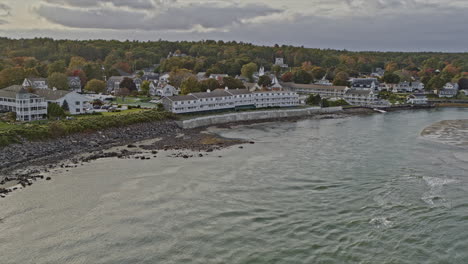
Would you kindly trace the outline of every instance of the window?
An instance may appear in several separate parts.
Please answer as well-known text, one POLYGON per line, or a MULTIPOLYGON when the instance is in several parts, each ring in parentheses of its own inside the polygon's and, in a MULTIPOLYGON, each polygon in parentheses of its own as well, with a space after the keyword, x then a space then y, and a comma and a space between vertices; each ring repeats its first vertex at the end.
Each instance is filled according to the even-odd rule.
POLYGON ((75 105, 80 105, 80 103, 81 102, 77 101, 76 100, 75 105))

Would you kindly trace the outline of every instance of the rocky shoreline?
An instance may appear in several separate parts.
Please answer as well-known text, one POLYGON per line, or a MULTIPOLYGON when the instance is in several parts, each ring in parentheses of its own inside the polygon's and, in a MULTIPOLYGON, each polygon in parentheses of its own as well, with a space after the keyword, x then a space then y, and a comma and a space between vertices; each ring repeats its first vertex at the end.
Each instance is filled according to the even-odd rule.
MULTIPOLYGON (((4 147, 0 152, 0 199, 16 188, 24 188, 39 179, 50 179, 43 175, 56 168, 62 169, 73 168, 96 159, 113 157, 118 158, 150 159, 157 158, 161 151, 175 150, 172 156, 176 158, 189 158, 195 155, 202 157, 208 153, 231 146, 240 144, 255 143, 237 139, 228 139, 212 133, 207 132, 207 128, 183 129, 178 126, 175 121, 158 122, 135 124, 127 127, 113 128, 101 131, 89 133, 81 133, 61 138, 45 141, 25 142, 4 147), (187 149, 191 153, 184 153, 187 149)), ((248 125, 258 123, 285 121, 296 121, 304 119, 327 119, 344 117, 352 115, 374 113, 368 109, 350 109, 339 113, 327 114, 319 114, 312 116, 304 117, 269 119, 231 123, 217 126, 223 128, 228 128, 235 125, 248 125)))

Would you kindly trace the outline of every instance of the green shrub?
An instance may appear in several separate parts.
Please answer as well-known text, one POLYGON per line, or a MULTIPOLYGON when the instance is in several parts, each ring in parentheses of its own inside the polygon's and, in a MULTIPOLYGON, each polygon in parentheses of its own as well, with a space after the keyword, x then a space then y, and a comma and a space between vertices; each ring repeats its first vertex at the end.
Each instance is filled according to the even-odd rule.
POLYGON ((66 117, 65 116, 65 112, 63 108, 57 104, 55 103, 49 103, 48 106, 47 111, 47 115, 49 119, 53 119, 66 117))
POLYGON ((138 123, 143 123, 147 122, 160 121, 170 119, 175 119, 175 115, 168 112, 161 112, 154 109, 145 111, 106 116, 102 115, 92 115, 82 118, 70 120, 51 121, 46 124, 37 123, 32 123, 15 126, 11 128, 0 129, 0 146, 5 146, 14 143, 20 143, 24 139, 32 141, 49 139, 50 138, 56 138, 76 133, 85 132, 90 132, 115 127, 120 127, 138 123))

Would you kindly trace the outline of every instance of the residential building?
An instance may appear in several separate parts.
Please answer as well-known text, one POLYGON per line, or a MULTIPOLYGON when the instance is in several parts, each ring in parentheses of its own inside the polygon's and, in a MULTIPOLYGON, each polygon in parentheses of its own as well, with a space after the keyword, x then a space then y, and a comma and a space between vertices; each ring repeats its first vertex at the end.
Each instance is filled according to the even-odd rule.
MULTIPOLYGON (((157 96, 166 97, 174 96, 179 94, 179 92, 175 87, 168 84, 167 84, 162 87, 154 89, 154 91, 150 93, 157 96)), ((152 91, 151 86, 150 84, 150 91, 152 91)))
POLYGON ((144 81, 140 78, 138 77, 134 77, 136 78, 133 78, 133 82, 134 82, 137 89, 137 91, 139 91, 140 93, 141 89, 141 86, 143 82, 144 81))
POLYGON ((16 85, 0 90, 0 110, 10 112, 16 112, 16 120, 21 121, 29 121, 42 120, 47 118, 47 103, 44 97, 28 92, 25 88, 21 86, 16 85))
POLYGON ((333 85, 329 80, 325 78, 325 75, 322 79, 314 83, 317 85, 327 86, 331 86, 333 85))
POLYGON ((316 84, 298 84, 290 82, 288 83, 283 83, 284 89, 298 93, 305 94, 317 94, 324 98, 344 98, 346 91, 350 89, 345 86, 318 85, 316 84))
POLYGON ((299 98, 297 93, 288 91, 279 91, 257 92, 253 93, 246 89, 238 89, 234 90, 224 89, 215 89, 217 90, 200 93, 194 93, 187 95, 180 96, 164 97, 162 100, 165 109, 174 113, 187 113, 222 110, 252 108, 279 107, 288 107, 297 106, 299 103, 299 98))
MULTIPOLYGON (((88 107, 87 103, 91 100, 90 99, 74 91, 57 90, 47 89, 38 89, 34 91, 34 94, 44 99, 48 103, 57 103, 58 105, 63 106, 65 101, 67 102, 70 114, 74 115, 81 114, 85 113, 88 107)), ((3 90, 12 92, 16 93, 20 93, 24 87, 16 85, 17 86, 11 86, 7 88, 3 89, 3 90)))
POLYGON ((371 77, 377 77, 379 78, 384 76, 385 72, 385 70, 381 68, 376 68, 374 72, 372 74, 371 72, 371 77))
POLYGON ((378 90, 379 84, 380 84, 378 80, 375 78, 354 78, 352 79, 351 80, 351 89, 362 90, 370 90, 374 91, 378 90))
POLYGON ((206 72, 198 72, 196 75, 197 79, 200 81, 206 80, 207 79, 206 74, 206 72))
POLYGON ((409 82, 405 81, 404 82, 400 82, 399 84, 393 86, 392 92, 399 93, 408 93, 419 92, 423 91, 425 86, 424 85, 423 83, 418 81, 413 82, 409 82))
POLYGON ((218 81, 218 82, 222 82, 224 78, 230 76, 227 74, 212 74, 209 77, 210 79, 214 79, 218 81))
POLYGON ((122 82, 125 77, 123 76, 111 76, 107 81, 107 92, 111 93, 112 92, 118 91, 120 88, 120 83, 122 82))
POLYGON ((81 79, 77 76, 71 76, 73 77, 68 77, 68 83, 70 90, 77 91, 77 92, 81 92, 82 88, 81 79))
POLYGON ((448 84, 447 82, 441 90, 440 89, 438 94, 442 99, 442 97, 447 98, 452 98, 456 96, 457 96, 458 92, 459 86, 457 83, 453 83, 449 82, 448 84))
POLYGON ((169 73, 166 73, 162 74, 159 78, 159 82, 162 83, 168 83, 169 81, 170 75, 169 73))
POLYGON ((293 107, 299 105, 299 97, 297 93, 289 91, 268 91, 264 92, 254 92, 255 104, 256 108, 279 107, 293 107))
POLYGON ((277 65, 283 68, 288 68, 288 65, 284 63, 284 58, 275 58, 275 65, 277 65))
POLYGON ((262 86, 261 88, 259 84, 258 86, 258 83, 245 82, 243 83, 245 87, 245 88, 249 90, 251 92, 258 91, 262 89, 262 86))
POLYGON ((425 105, 428 103, 428 99, 426 95, 421 93, 414 93, 416 94, 412 94, 407 97, 407 102, 408 104, 419 105, 425 105))
POLYGON ((347 90, 344 96, 344 100, 346 100, 350 105, 367 106, 372 106, 377 104, 378 103, 378 99, 376 95, 373 90, 369 89, 366 90, 362 89, 349 89, 351 90, 347 90))
POLYGON ((25 80, 23 82, 22 86, 26 88, 41 89, 48 89, 48 83, 46 78, 25 78, 25 80))
POLYGON ((275 91, 279 91, 283 90, 283 87, 278 79, 276 75, 272 75, 273 79, 272 77, 272 85, 270 86, 271 90, 275 91))

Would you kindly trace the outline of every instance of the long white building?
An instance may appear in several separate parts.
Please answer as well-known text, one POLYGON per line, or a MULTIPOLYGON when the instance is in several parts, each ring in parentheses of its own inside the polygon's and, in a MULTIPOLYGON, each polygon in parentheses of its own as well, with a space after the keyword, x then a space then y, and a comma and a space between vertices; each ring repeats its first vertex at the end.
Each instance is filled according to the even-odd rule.
POLYGON ((238 89, 234 90, 224 89, 217 89, 217 90, 200 93, 193 93, 188 95, 178 96, 164 97, 162 101, 166 110, 175 113, 187 113, 235 109, 246 109, 274 107, 291 107, 299 105, 299 98, 297 93, 288 91, 278 91, 256 92, 253 93, 246 89, 238 89))
POLYGON ((290 82, 288 83, 283 83, 283 87, 288 90, 303 94, 319 94, 323 98, 343 98, 346 93, 350 88, 343 86, 324 85, 312 84, 298 84, 290 82))

